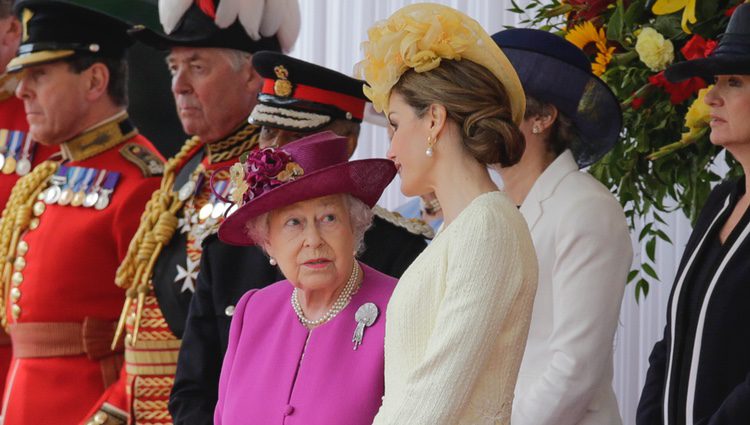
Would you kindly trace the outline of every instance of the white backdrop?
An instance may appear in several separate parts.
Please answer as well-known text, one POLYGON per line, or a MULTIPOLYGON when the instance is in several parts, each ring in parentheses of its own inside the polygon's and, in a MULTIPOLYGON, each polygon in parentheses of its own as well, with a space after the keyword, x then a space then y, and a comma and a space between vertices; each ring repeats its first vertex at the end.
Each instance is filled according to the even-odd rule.
MULTIPOLYGON (((622 307, 620 324, 615 342, 615 390, 617 394, 624 423, 630 425, 635 423, 634 415, 648 364, 648 356, 654 343, 660 338, 665 321, 665 306, 676 268, 690 232, 689 222, 681 215, 673 214, 665 217, 669 226, 662 227, 672 240, 675 245, 663 244, 657 246, 657 271, 663 283, 654 283, 647 298, 636 304, 632 287, 628 287, 622 307)), ((404 0, 300 0, 302 16, 302 27, 300 37, 291 55, 312 62, 346 73, 351 74, 355 63, 361 59, 360 43, 365 39, 367 29, 372 23, 386 18, 393 12, 404 5, 419 2, 404 0)), ((490 34, 517 23, 517 16, 505 10, 510 6, 510 0, 432 0, 461 10, 479 21, 490 34)), ((355 158, 384 157, 387 149, 388 142, 386 130, 366 123, 363 128, 355 158)), ((386 191, 380 201, 381 205, 392 209, 406 200, 399 190, 398 177, 386 191)), ((634 243, 637 261, 645 252, 634 243)))

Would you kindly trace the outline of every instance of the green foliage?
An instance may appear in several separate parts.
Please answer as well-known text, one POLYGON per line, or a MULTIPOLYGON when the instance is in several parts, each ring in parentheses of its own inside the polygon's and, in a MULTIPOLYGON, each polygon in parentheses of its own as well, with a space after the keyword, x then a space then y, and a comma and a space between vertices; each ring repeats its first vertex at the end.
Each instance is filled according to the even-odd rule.
POLYGON ((665 223, 660 214, 680 210, 694 223, 713 185, 722 179, 740 177, 742 169, 728 155, 729 175, 720 177, 711 168, 721 150, 710 143, 708 130, 700 131, 696 140, 681 141, 682 133, 686 131, 684 117, 696 97, 694 92, 685 100, 674 104, 665 89, 651 83, 649 79, 656 74, 641 62, 635 49, 636 36, 643 27, 652 27, 674 44, 675 61, 686 60, 679 50, 696 34, 714 41, 724 30, 728 20, 727 9, 738 4, 741 0, 696 0, 697 22, 692 28, 693 34, 686 34, 681 26, 682 11, 657 17, 650 9, 657 0, 531 0, 526 8, 521 8, 514 2, 511 10, 522 15, 521 26, 542 29, 564 35, 584 21, 590 21, 598 28, 604 26, 609 47, 616 47, 614 58, 601 78, 607 83, 621 102, 624 126, 620 142, 605 157, 590 168, 589 172, 609 188, 619 198, 632 230, 645 221, 639 235, 639 242, 645 245, 646 254, 637 268, 629 273, 628 282, 635 282, 635 300, 648 295, 649 280, 660 281, 655 269, 657 240, 672 243, 658 225, 665 223))

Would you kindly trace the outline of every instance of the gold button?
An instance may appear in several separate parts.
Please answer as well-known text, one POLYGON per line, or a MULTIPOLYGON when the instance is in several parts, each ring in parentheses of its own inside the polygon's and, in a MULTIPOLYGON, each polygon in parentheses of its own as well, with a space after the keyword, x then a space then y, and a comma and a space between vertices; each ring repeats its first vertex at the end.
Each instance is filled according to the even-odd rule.
POLYGON ((35 202, 32 209, 33 213, 36 217, 40 216, 44 213, 46 209, 46 205, 44 202, 38 201, 36 202, 35 202))
POLYGON ((29 248, 29 246, 27 242, 22 240, 18 242, 17 247, 17 253, 20 255, 24 255, 28 252, 29 248))
POLYGON ((108 415, 105 413, 100 411, 95 414, 94 418, 94 422, 101 425, 106 423, 108 419, 108 415))
POLYGON ((126 346, 132 346, 132 336, 129 334, 128 333, 125 337, 125 338, 124 342, 126 346))
POLYGON ((20 272, 14 272, 11 279, 14 286, 18 286, 19 285, 23 282, 24 278, 22 273, 20 272))
POLYGON ((36 218, 31 219, 29 226, 30 229, 33 230, 37 229, 39 226, 40 222, 39 218, 38 218, 34 217, 36 218))
POLYGON ((20 256, 18 256, 15 261, 14 263, 14 267, 16 271, 22 271, 26 266, 26 261, 24 257, 20 256))
POLYGON ((21 292, 19 288, 17 287, 15 287, 10 290, 10 295, 11 299, 13 302, 17 302, 20 298, 21 296, 21 292))
POLYGON ((21 309, 19 305, 13 304, 11 308, 13 318, 16 319, 18 319, 21 313, 21 309))

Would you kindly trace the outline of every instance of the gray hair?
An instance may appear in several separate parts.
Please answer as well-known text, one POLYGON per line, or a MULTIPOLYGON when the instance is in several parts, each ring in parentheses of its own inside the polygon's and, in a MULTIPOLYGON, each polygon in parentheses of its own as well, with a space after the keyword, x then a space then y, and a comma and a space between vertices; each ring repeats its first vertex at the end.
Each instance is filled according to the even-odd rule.
MULTIPOLYGON (((364 237, 367 230, 371 227, 374 215, 373 210, 362 201, 350 194, 341 194, 344 198, 349 215, 357 257, 365 250, 364 237)), ((248 220, 246 224, 245 228, 248 235, 265 251, 265 245, 268 243, 270 211, 248 220)))
POLYGON ((221 48, 220 50, 224 56, 228 59, 233 70, 236 72, 240 71, 244 65, 252 66, 252 55, 251 53, 235 49, 225 48, 221 48))

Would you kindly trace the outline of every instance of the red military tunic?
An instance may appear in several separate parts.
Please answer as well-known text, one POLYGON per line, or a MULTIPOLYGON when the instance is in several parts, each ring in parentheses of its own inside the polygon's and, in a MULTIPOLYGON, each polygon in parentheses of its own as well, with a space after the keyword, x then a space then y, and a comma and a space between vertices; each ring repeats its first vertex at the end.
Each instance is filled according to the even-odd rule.
MULTIPOLYGON (((6 75, 0 76, 0 130, 27 132, 28 128, 23 102, 14 96, 13 91, 16 85, 12 76, 6 75)), ((12 354, 12 349, 9 336, 0 328, 0 394, 4 393, 5 380, 9 367, 12 354)), ((13 186, 20 176, 16 172, 4 173, 0 170, 0 209, 4 209, 13 186)), ((31 146, 32 161, 32 168, 49 157, 53 153, 59 150, 55 147, 51 147, 35 144, 31 146)))
MULTIPOLYGON (((121 354, 109 351, 115 323, 121 309, 124 292, 114 284, 116 270, 127 251, 129 243, 137 227, 145 204, 159 184, 159 178, 150 175, 161 172, 162 160, 154 147, 134 129, 123 113, 62 145, 61 149, 70 161, 63 164, 73 170, 96 170, 93 175, 106 176, 95 183, 92 178, 87 186, 89 191, 99 190, 99 200, 108 195, 109 203, 104 208, 79 206, 61 205, 40 200, 34 204, 34 217, 29 227, 21 234, 10 283, 10 296, 5 300, 6 318, 14 345, 14 354, 3 400, 4 425, 29 424, 78 424, 110 384, 116 380, 122 361, 121 354), (109 176, 119 173, 119 179, 111 192, 107 192, 109 176)), ((83 191, 85 186, 79 186, 75 191, 83 191)))
MULTIPOLYGON (((185 182, 178 178, 176 190, 183 193, 184 202, 177 215, 179 224, 171 240, 161 252, 156 262, 140 315, 137 311, 137 303, 130 304, 126 312, 125 365, 119 381, 97 404, 99 408, 89 413, 90 423, 95 424, 106 419, 110 424, 120 423, 110 413, 114 411, 128 412, 130 424, 167 425, 173 423, 168 408, 169 395, 173 386, 178 354, 181 343, 180 338, 199 268, 203 239, 217 230, 229 205, 212 192, 220 192, 223 198, 228 198, 231 189, 229 167, 238 161, 240 155, 256 147, 259 127, 243 124, 231 134, 220 140, 207 145, 198 145, 185 157, 177 175, 183 175, 185 182), (137 340, 133 342, 136 319, 138 323, 137 340)), ((134 245, 130 249, 140 249, 134 245)))

